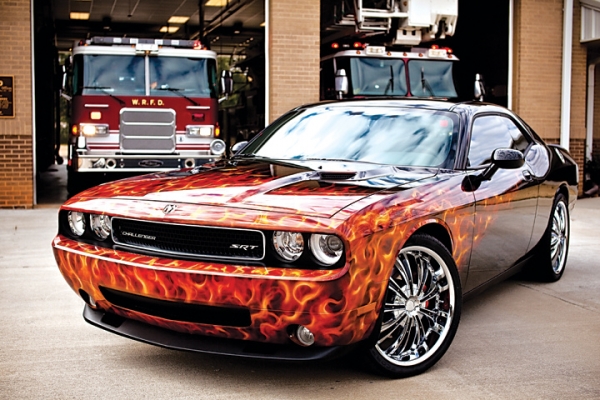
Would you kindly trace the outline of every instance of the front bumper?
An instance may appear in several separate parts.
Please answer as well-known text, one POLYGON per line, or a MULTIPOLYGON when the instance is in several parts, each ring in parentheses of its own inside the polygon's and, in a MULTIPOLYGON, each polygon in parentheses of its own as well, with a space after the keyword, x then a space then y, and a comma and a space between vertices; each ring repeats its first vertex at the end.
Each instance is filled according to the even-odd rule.
POLYGON ((200 154, 197 151, 192 153, 184 153, 173 155, 131 155, 104 153, 90 154, 78 154, 73 161, 72 166, 73 170, 86 173, 137 172, 145 173, 166 171, 175 169, 190 168, 220 159, 221 156, 208 153, 200 154))
POLYGON ((310 347, 303 347, 293 344, 267 344, 240 340, 211 337, 182 333, 118 316, 99 310, 95 310, 86 304, 83 313, 84 319, 90 324, 115 334, 142 342, 170 349, 233 356, 288 361, 308 361, 334 358, 342 355, 351 350, 354 346, 310 347))
MULTIPOLYGON (((131 325, 94 324, 119 334, 162 346, 209 352, 202 344, 189 344, 201 336, 226 340, 291 345, 290 331, 299 325, 307 327, 315 335, 315 344, 310 348, 345 346, 358 342, 369 335, 377 319, 377 305, 382 302, 385 285, 365 285, 364 281, 356 279, 346 268, 336 271, 302 271, 261 266, 235 265, 204 261, 190 261, 165 259, 85 244, 58 235, 53 242, 54 253, 61 273, 74 291, 95 308, 95 312, 138 323, 131 325), (217 322, 209 317, 182 318, 179 308, 192 310, 185 315, 201 314, 205 308, 211 314, 243 310, 249 317, 243 322, 217 322), (144 297, 144 307, 135 307, 135 301, 115 301, 109 296, 110 292, 144 297), (161 335, 148 337, 137 330, 133 333, 120 326, 153 326, 160 329, 161 335), (146 306, 152 302, 169 303, 169 313, 155 312, 146 306), (171 332, 174 337, 184 337, 185 344, 172 344, 163 330, 171 332)), ((319 350, 312 357, 321 358, 319 350)), ((238 349, 230 354, 244 353, 238 349)))

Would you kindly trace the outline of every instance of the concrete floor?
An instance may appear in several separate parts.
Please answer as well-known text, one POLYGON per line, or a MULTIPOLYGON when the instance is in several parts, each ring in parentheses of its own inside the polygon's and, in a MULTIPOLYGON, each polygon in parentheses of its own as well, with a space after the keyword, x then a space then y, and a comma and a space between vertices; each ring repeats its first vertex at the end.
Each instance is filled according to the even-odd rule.
POLYGON ((439 363, 423 375, 403 380, 389 380, 372 375, 351 359, 305 364, 285 364, 171 351, 143 344, 108 333, 85 323, 81 316, 83 303, 66 284, 55 265, 50 243, 57 230, 57 204, 63 195, 46 193, 49 199, 34 210, 0 210, 0 241, 4 244, 0 256, 0 399, 29 399, 33 398, 222 399, 254 398, 265 399, 403 399, 483 399, 600 399, 600 265, 598 261, 600 198, 579 200, 572 216, 572 240, 567 268, 561 281, 550 285, 510 279, 464 304, 461 324, 453 344, 439 363))

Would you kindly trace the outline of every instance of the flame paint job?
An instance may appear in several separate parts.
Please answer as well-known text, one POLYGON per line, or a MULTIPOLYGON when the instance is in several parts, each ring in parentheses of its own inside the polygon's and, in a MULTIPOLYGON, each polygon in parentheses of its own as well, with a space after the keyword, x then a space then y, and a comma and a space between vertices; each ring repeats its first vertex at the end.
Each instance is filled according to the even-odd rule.
MULTIPOLYGON (((63 205, 62 209, 137 219, 209 226, 326 233, 339 235, 345 246, 345 265, 337 269, 300 269, 282 265, 251 265, 200 260, 194 261, 165 258, 83 243, 60 234, 53 241, 54 254, 60 270, 68 284, 78 293, 82 289, 94 298, 98 309, 179 332, 273 343, 289 343, 288 327, 299 324, 308 327, 314 333, 316 346, 346 345, 365 339, 374 328, 397 253, 412 234, 420 229, 435 233, 449 248, 458 268, 462 284, 466 287, 472 255, 487 251, 480 244, 503 217, 526 202, 552 198, 563 181, 552 180, 535 187, 537 192, 523 194, 521 170, 506 170, 497 181, 482 185, 479 191, 468 190, 465 185, 478 171, 445 171, 395 168, 376 176, 338 181, 325 181, 312 167, 259 161, 222 161, 197 169, 137 177, 95 187, 72 198, 63 205), (205 305, 243 307, 250 310, 252 323, 247 327, 219 326, 168 320, 116 307, 102 297, 100 286, 157 299, 205 305), (162 210, 168 204, 176 204, 177 208, 166 216, 162 210)), ((536 243, 548 220, 536 220, 531 241, 536 243)), ((570 200, 575 189, 573 182, 568 182, 570 200)), ((544 215, 545 211, 533 207, 534 215, 544 215)))

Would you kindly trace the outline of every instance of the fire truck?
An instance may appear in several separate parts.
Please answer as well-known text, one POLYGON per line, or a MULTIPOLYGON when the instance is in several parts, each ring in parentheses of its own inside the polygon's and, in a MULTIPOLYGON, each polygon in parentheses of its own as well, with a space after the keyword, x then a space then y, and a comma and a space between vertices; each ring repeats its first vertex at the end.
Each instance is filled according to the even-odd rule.
POLYGON ((70 101, 70 136, 68 150, 68 192, 72 194, 101 181, 129 175, 183 168, 191 168, 220 158, 225 151, 225 142, 221 140, 218 122, 218 83, 215 52, 206 50, 199 41, 100 37, 93 37, 74 46, 63 84, 65 95, 70 101))
POLYGON ((327 30, 337 32, 326 37, 344 37, 345 41, 332 41, 322 50, 320 98, 325 99, 381 96, 420 97, 442 99, 457 98, 452 69, 458 60, 449 48, 434 44, 428 47, 415 47, 427 42, 438 42, 454 34, 458 15, 458 0, 382 0, 378 1, 358 0, 351 2, 342 0, 335 3, 332 14, 327 17, 327 10, 323 10, 324 17, 330 19, 327 30))

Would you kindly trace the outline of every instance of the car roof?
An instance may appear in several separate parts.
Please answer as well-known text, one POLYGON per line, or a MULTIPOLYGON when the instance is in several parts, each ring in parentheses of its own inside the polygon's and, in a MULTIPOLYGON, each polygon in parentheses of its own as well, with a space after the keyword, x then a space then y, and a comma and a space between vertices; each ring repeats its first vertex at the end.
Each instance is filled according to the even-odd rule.
POLYGON ((474 101, 464 102, 457 102, 442 100, 432 100, 420 98, 402 98, 404 99, 390 98, 356 99, 333 100, 325 101, 308 104, 298 107, 298 109, 308 108, 331 107, 396 107, 422 109, 457 112, 458 113, 477 114, 481 112, 493 112, 513 115, 510 111, 503 107, 495 104, 474 101))

